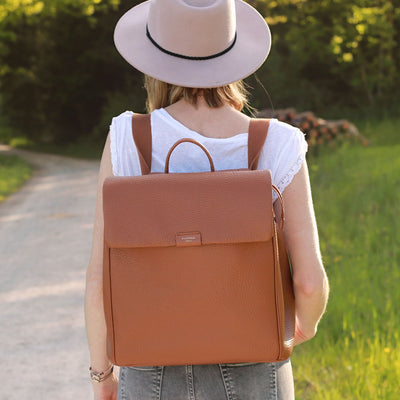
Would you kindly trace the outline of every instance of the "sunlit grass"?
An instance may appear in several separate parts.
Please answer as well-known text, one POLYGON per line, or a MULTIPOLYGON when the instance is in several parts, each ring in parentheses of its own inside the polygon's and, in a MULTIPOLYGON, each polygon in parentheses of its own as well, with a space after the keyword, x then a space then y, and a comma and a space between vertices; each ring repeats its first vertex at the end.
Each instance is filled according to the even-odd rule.
POLYGON ((332 152, 327 151, 309 159, 315 209, 317 217, 324 263, 330 280, 331 292, 327 313, 322 322, 316 338, 296 349, 292 358, 296 383, 296 399, 337 400, 341 399, 388 400, 399 398, 400 366, 400 346, 399 342, 400 322, 400 292, 398 288, 400 280, 400 225, 398 220, 400 212, 400 121, 394 120, 367 124, 362 127, 363 133, 375 143, 367 148, 359 146, 344 146, 332 152))
POLYGON ((16 191, 26 180, 30 178, 32 170, 28 163, 20 158, 14 155, 0 155, 0 202, 4 200, 7 196, 16 191))

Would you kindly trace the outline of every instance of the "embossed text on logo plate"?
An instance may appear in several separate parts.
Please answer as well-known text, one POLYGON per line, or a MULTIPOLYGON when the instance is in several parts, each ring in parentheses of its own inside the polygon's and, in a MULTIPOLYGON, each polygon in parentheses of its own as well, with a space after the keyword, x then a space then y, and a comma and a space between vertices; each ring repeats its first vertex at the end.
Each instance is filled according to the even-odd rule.
POLYGON ((176 243, 177 247, 190 246, 200 246, 201 244, 201 233, 199 232, 180 232, 176 234, 176 243))

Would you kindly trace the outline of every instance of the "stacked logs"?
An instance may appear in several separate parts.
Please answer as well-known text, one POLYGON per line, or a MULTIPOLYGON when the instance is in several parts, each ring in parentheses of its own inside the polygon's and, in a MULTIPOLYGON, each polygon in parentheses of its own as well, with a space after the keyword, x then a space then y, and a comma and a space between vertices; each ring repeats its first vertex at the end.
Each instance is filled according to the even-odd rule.
POLYGON ((302 130, 310 147, 326 144, 333 147, 340 142, 346 140, 354 140, 361 143, 365 146, 369 144, 368 140, 361 135, 355 125, 347 120, 326 120, 315 116, 313 112, 307 111, 299 113, 293 108, 289 108, 285 109, 280 109, 276 110, 266 109, 257 112, 256 116, 260 118, 275 118, 279 120, 290 124, 302 130))

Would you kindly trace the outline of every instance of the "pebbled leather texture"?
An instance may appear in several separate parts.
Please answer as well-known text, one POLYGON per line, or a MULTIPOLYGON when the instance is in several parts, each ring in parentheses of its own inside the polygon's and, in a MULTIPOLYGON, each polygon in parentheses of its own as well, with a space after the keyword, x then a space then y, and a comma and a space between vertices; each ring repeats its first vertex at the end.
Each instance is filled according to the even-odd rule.
MULTIPOLYGON (((289 357, 293 348, 294 328, 294 300, 290 265, 280 227, 274 221, 271 176, 269 170, 231 170, 199 173, 153 174, 130 177, 108 177, 103 186, 104 235, 103 292, 108 338, 108 354, 113 364, 125 366, 175 365, 282 361, 289 357)), ((249 159, 253 166, 258 162, 258 157, 249 159)), ((265 138, 257 140, 259 145, 264 143, 265 138)))
POLYGON ((138 177, 107 177, 103 187, 104 205, 105 240, 110 247, 136 247, 175 246, 177 233, 196 231, 201 232, 202 244, 215 244, 253 242, 270 240, 273 234, 271 209, 272 205, 271 178, 268 170, 258 170, 256 171, 231 171, 196 173, 152 174, 138 177))

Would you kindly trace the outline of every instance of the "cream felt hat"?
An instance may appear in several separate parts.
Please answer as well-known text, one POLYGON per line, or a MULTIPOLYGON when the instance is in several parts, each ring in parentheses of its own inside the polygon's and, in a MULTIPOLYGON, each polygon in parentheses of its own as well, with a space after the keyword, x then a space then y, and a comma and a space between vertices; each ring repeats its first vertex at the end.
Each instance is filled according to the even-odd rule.
POLYGON ((185 87, 208 88, 222 86, 244 78, 256 71, 264 62, 270 50, 271 42, 270 30, 264 19, 252 6, 241 0, 149 0, 132 8, 121 17, 116 26, 114 36, 116 48, 125 60, 140 71, 158 80, 185 87))

